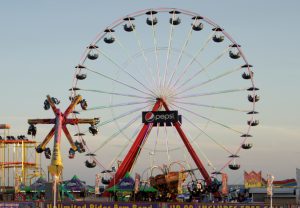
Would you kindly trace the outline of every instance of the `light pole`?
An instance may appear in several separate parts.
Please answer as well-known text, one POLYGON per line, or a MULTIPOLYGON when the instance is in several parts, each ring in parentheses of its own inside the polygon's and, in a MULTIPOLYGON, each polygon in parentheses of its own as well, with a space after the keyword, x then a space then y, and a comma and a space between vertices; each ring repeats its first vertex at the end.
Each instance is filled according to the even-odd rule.
POLYGON ((273 198, 272 200, 273 192, 273 182, 275 177, 271 174, 268 174, 267 177, 267 193, 270 197, 270 208, 273 208, 273 198))

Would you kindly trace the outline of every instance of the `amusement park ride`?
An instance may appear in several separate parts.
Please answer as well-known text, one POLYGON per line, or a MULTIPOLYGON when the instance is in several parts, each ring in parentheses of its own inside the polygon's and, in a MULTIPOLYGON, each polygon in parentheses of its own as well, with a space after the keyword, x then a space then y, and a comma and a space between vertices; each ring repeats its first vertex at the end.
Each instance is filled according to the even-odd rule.
POLYGON ((25 185, 30 185, 32 177, 37 177, 41 174, 39 166, 39 158, 35 151, 36 145, 37 147, 37 142, 33 140, 29 140, 25 135, 13 136, 9 134, 10 125, 6 124, 0 124, 0 129, 3 129, 4 133, 0 137, 0 151, 1 149, 0 158, 0 165, 1 169, 0 174, 0 186, 2 191, 14 185, 17 192, 18 191, 18 187, 21 183, 25 185))
POLYGON ((74 158, 75 151, 84 152, 84 150, 81 143, 74 142, 67 128, 67 125, 89 124, 91 125, 90 130, 94 135, 97 134, 97 129, 96 131, 95 125, 99 122, 98 118, 89 119, 67 118, 74 109, 76 105, 80 104, 84 110, 87 106, 86 101, 79 95, 75 97, 71 101, 71 103, 63 114, 60 109, 56 108, 56 104, 60 102, 56 99, 47 95, 47 98, 44 103, 44 109, 47 110, 51 107, 51 108, 55 115, 55 119, 29 119, 28 122, 30 125, 28 130, 28 134, 35 136, 36 132, 35 124, 54 124, 54 127, 50 131, 41 144, 37 146, 36 151, 39 153, 45 152, 45 157, 50 160, 51 154, 51 150, 46 146, 54 135, 53 155, 52 153, 51 163, 48 167, 49 171, 53 177, 54 192, 54 196, 56 196, 57 183, 59 182, 63 167, 60 148, 61 136, 62 131, 64 132, 71 146, 69 153, 69 158, 74 158))

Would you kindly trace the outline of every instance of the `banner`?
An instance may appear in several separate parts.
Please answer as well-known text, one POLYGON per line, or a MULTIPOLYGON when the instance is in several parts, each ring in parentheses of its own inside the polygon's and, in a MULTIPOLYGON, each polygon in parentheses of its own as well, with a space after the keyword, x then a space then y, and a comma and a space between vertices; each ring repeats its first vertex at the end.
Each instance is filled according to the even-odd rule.
POLYGON ((153 126, 158 126, 156 125, 162 126, 166 125, 167 126, 172 126, 172 123, 174 123, 178 121, 181 123, 181 117, 182 116, 178 115, 178 111, 158 111, 154 112, 150 111, 145 111, 143 112, 142 113, 142 122, 145 124, 153 123, 153 126))
MULTIPOLYGON (((297 183, 296 179, 284 179, 286 180, 273 181, 273 185, 274 187, 285 188, 295 188, 297 187, 297 183)), ((267 180, 263 178, 262 179, 262 184, 263 186, 267 186, 267 180)))
MULTIPOLYGON (((138 203, 132 202, 131 203, 127 202, 114 202, 96 202, 98 201, 90 202, 76 202, 68 201, 70 202, 57 203, 57 208, 269 208, 269 204, 258 203, 252 204, 246 203, 248 204, 236 203, 182 203, 176 202, 172 203, 160 202, 155 202, 151 203, 143 202, 138 203)), ((44 202, 42 207, 47 208, 54 208, 52 203, 48 202, 44 202)), ((282 205, 278 205, 276 204, 272 206, 274 207, 272 208, 278 208, 282 207, 282 205)), ((0 206, 1 208, 1 204, 0 202, 0 206)), ((295 207, 297 206, 296 204, 295 207)))
MULTIPOLYGON (((157 203, 150 203, 144 202, 146 203, 140 202, 142 203, 128 202, 103 202, 91 201, 83 202, 85 201, 75 202, 70 201, 66 202, 59 202, 57 203, 56 208, 159 208, 159 204, 157 203)), ((42 207, 47 208, 54 208, 53 205, 53 203, 47 202, 45 203, 44 203, 42 207)), ((1 208, 1 204, 0 206, 1 208)))
POLYGON ((245 188, 251 188, 262 187, 262 173, 261 171, 256 173, 255 171, 252 171, 248 173, 245 170, 244 175, 244 184, 245 188))
POLYGON ((226 173, 222 173, 222 194, 224 195, 228 195, 228 183, 227 185, 228 179, 228 175, 226 173))
POLYGON ((273 182, 273 186, 276 187, 282 187, 280 188, 287 187, 296 187, 297 185, 297 181, 294 179, 284 179, 286 180, 274 181, 273 182))

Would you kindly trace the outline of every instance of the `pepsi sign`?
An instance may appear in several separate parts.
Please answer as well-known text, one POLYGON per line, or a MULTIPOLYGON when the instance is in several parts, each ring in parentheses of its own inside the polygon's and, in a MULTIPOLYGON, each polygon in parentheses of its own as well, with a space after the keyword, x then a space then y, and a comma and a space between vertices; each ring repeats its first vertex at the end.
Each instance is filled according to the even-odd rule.
POLYGON ((147 112, 142 112, 142 122, 146 124, 153 123, 153 126, 158 126, 156 125, 162 126, 166 125, 167 126, 171 126, 171 124, 177 122, 178 120, 181 124, 181 117, 182 116, 178 115, 178 111, 158 111, 154 112, 150 111, 145 111, 147 112))

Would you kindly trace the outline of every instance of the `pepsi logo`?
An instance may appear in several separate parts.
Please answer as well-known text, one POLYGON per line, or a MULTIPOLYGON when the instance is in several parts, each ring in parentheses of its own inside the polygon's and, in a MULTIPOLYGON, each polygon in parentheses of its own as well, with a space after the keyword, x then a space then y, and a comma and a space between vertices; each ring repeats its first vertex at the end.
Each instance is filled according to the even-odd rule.
POLYGON ((154 120, 154 114, 151 112, 147 112, 145 115, 145 120, 148 122, 153 122, 154 120))

